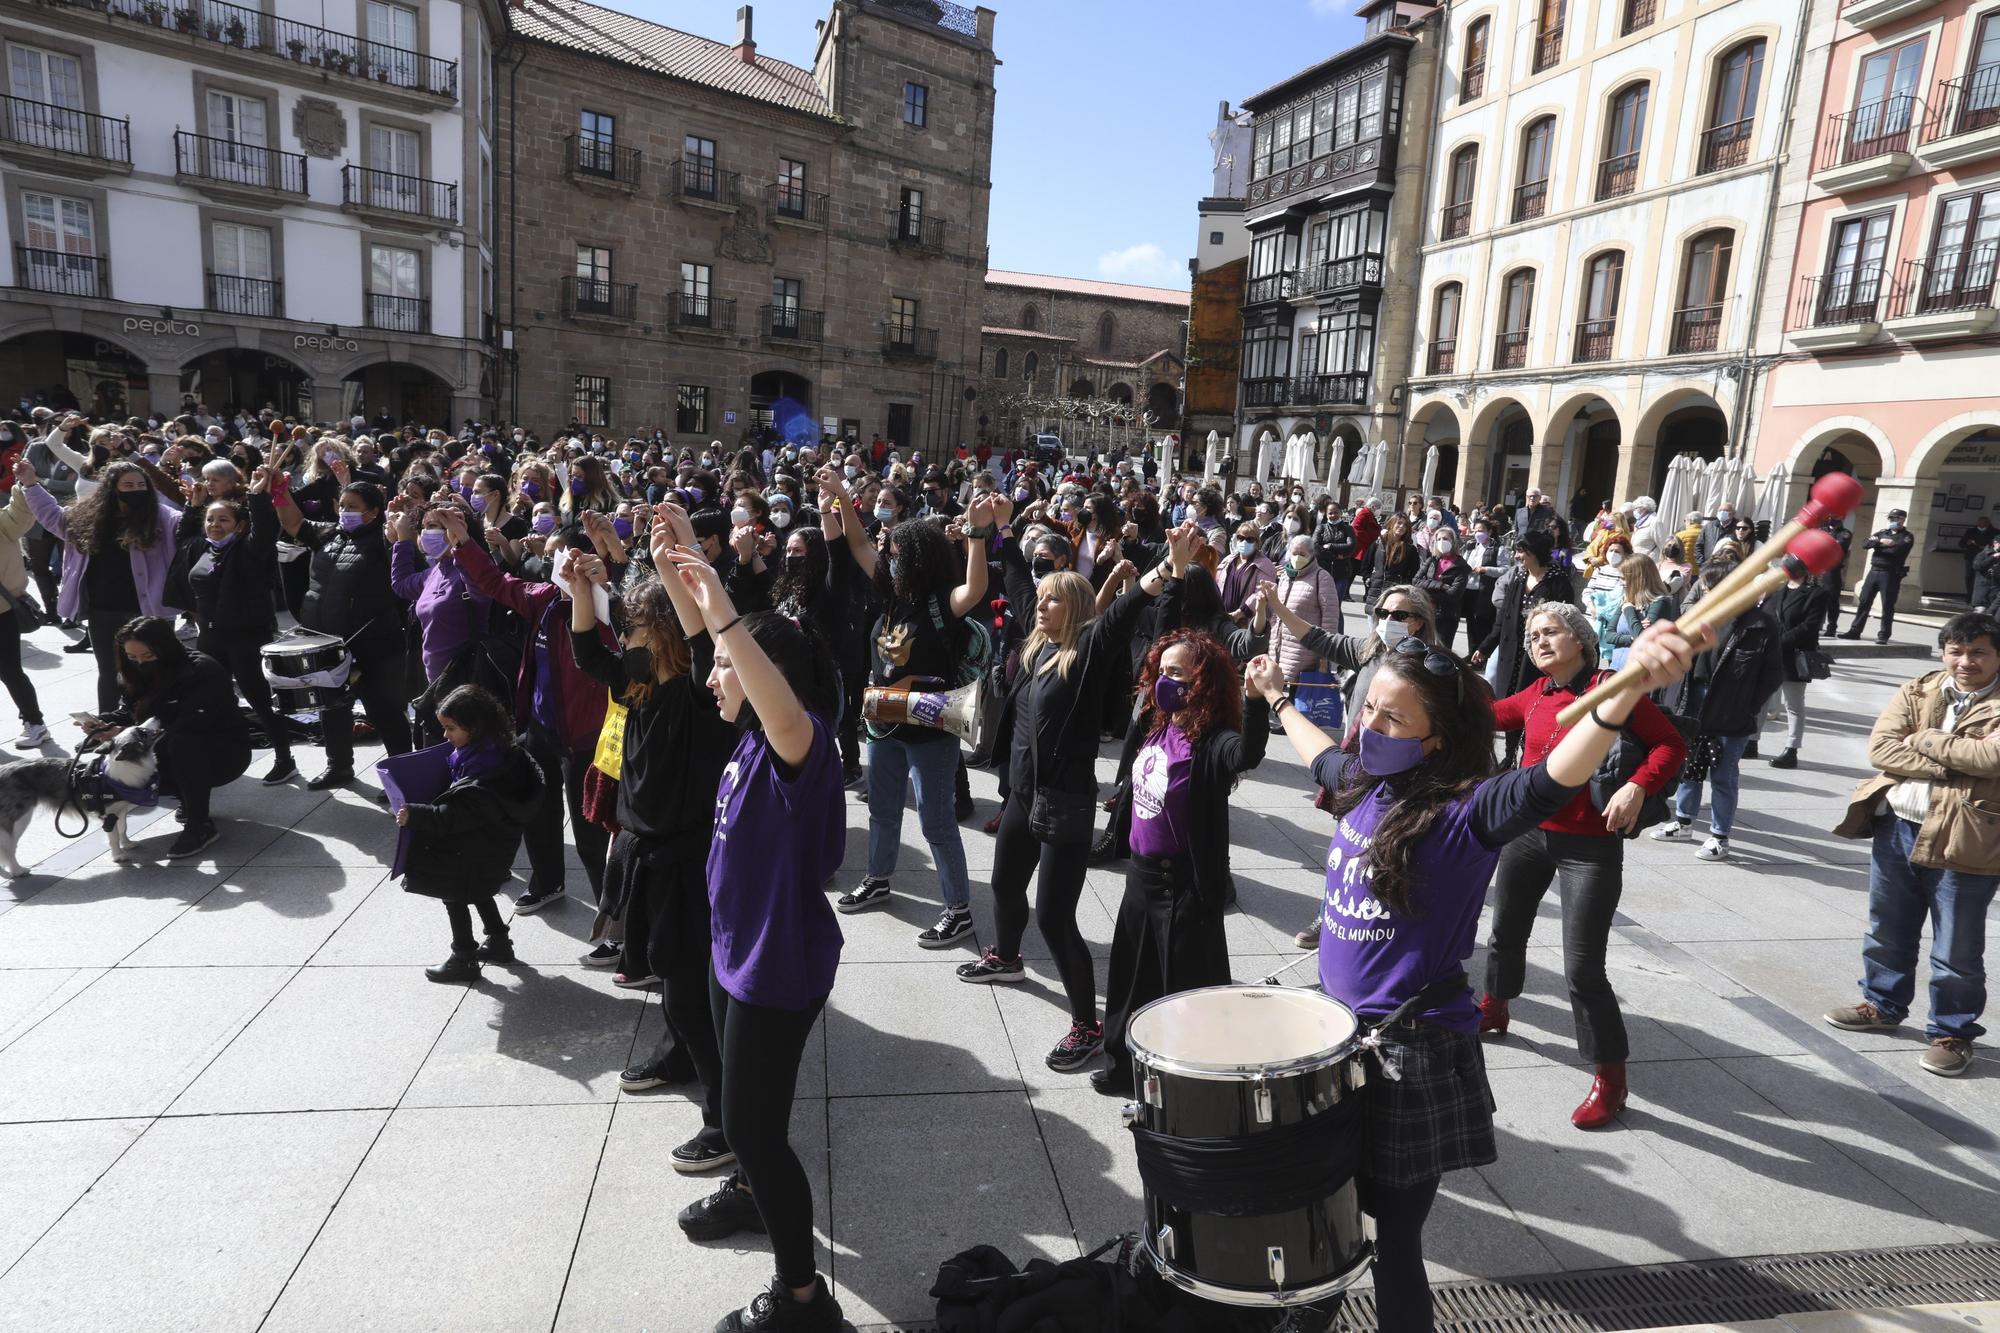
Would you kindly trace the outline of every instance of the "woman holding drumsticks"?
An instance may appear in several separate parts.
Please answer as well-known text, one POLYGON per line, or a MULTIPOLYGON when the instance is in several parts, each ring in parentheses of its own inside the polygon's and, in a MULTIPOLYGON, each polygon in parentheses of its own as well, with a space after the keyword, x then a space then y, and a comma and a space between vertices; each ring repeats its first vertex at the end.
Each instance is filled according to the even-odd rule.
POLYGON ((1423 1262, 1422 1232, 1443 1172, 1496 1161, 1491 1097, 1477 1040, 1478 1014, 1463 969, 1501 849, 1559 811, 1584 787, 1645 693, 1680 679, 1710 638, 1703 630, 1691 642, 1669 624, 1649 628, 1631 647, 1635 678, 1562 738, 1540 763, 1494 775, 1494 704, 1474 668, 1420 638, 1406 638, 1383 657, 1360 708, 1356 750, 1350 754, 1290 705, 1277 663, 1262 656, 1250 665, 1250 682, 1281 720, 1287 739, 1330 795, 1335 828, 1328 855, 1318 948, 1321 986, 1379 1032, 1375 1068, 1362 1091, 1367 1143, 1359 1173, 1361 1200, 1377 1221, 1375 1284, 1382 1327, 1414 1330, 1432 1328, 1431 1301, 1423 1262))

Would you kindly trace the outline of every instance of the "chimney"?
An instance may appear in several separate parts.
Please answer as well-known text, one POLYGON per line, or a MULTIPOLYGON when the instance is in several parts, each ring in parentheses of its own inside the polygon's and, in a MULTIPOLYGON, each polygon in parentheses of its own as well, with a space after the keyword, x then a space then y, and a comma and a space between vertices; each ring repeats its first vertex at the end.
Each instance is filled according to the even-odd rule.
POLYGON ((734 51, 739 60, 747 64, 754 64, 756 48, 753 36, 753 7, 747 4, 738 8, 736 15, 737 21, 737 39, 734 51))

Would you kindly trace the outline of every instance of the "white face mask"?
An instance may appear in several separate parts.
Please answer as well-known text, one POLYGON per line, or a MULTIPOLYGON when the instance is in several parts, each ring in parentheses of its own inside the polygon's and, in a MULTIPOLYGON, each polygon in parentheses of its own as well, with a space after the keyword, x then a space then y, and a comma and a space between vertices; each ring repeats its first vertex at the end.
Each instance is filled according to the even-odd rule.
POLYGON ((1606 553, 1606 562, 1609 567, 1616 567, 1621 565, 1625 557, 1625 551, 1614 549, 1606 553))
POLYGON ((1392 619, 1385 618, 1378 621, 1376 627, 1376 634, 1385 647, 1392 650, 1410 635, 1405 623, 1392 619))
POLYGON ((1441 537, 1433 540, 1433 549, 1441 554, 1450 554, 1454 548, 1453 542, 1448 538, 1441 537))
POLYGON ((746 508, 739 506, 732 509, 730 515, 732 525, 742 526, 750 522, 751 514, 746 508))
POLYGON ((776 528, 783 528, 788 527, 791 521, 791 515, 789 510, 784 508, 773 508, 769 514, 769 521, 776 528))
POLYGON ((1299 536, 1302 530, 1302 525, 1299 520, 1293 519, 1288 519, 1285 524, 1286 533, 1290 536, 1299 536))

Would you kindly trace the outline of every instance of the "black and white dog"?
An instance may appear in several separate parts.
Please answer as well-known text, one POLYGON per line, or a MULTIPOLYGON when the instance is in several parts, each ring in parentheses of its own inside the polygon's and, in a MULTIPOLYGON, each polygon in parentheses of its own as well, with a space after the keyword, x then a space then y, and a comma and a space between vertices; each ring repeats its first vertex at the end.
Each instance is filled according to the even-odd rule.
POLYGON ((16 857, 17 846, 38 809, 55 812, 59 822, 63 814, 75 811, 87 821, 99 821, 107 832, 113 861, 128 862, 138 859, 124 827, 129 813, 158 804, 158 763, 155 749, 160 732, 157 719, 118 731, 94 753, 26 760, 0 766, 0 874, 16 879, 28 873, 16 857))

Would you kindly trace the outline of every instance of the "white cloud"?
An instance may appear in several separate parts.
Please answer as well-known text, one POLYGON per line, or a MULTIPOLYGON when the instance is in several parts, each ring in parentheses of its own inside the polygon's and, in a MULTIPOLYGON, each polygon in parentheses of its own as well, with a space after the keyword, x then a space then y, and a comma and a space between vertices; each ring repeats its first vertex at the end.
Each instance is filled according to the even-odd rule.
POLYGON ((1317 14, 1333 16, 1342 16, 1351 14, 1352 10, 1349 0, 1309 0, 1310 8, 1317 14))
POLYGON ((1103 254, 1097 260, 1098 273, 1106 279, 1143 285, 1168 286, 1185 286, 1185 262, 1169 256, 1157 243, 1143 242, 1103 254))

